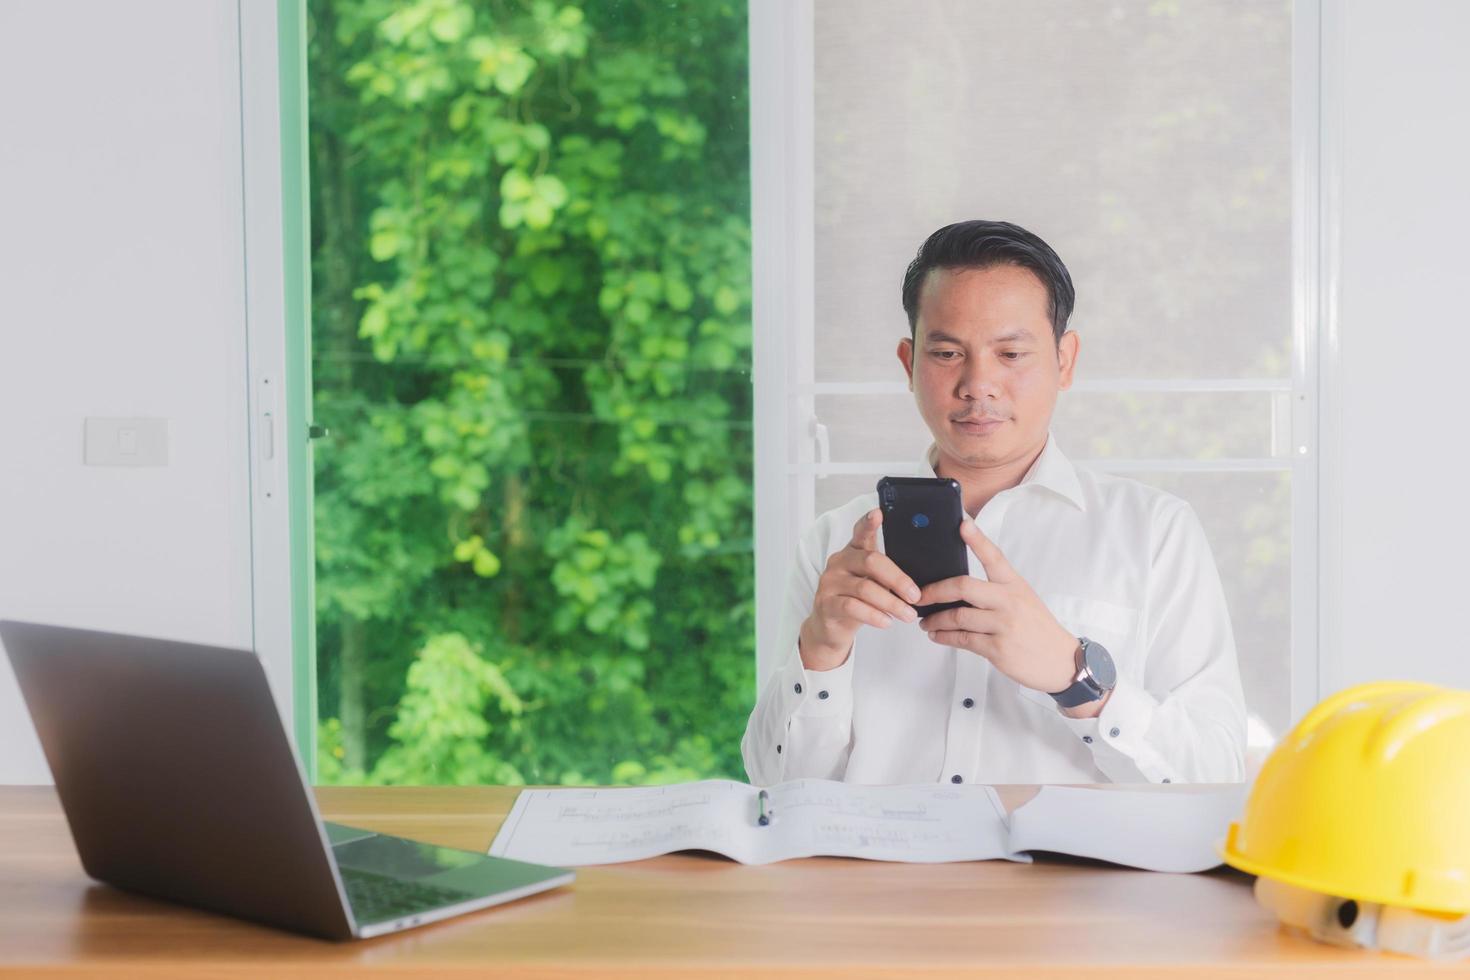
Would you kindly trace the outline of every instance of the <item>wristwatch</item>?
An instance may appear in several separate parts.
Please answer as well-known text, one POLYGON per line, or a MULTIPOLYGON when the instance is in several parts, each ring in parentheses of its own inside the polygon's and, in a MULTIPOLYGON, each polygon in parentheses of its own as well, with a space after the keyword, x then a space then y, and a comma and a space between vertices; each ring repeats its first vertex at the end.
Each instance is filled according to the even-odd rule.
POLYGON ((1062 691, 1050 694, 1060 707, 1070 708, 1100 700, 1116 686, 1116 669, 1112 657, 1104 646, 1081 636, 1076 656, 1077 671, 1072 684, 1062 691))

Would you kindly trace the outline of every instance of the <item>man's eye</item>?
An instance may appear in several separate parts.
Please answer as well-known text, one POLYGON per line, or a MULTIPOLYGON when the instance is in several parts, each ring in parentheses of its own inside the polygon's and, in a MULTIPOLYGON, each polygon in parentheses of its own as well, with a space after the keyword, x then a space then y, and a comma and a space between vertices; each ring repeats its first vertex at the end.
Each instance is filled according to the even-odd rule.
POLYGON ((942 360, 951 360, 959 356, 959 352, 950 350, 931 351, 932 356, 942 360))
POLYGON ((1012 351, 1008 351, 1001 354, 1002 357, 1008 360, 1017 360, 1024 356, 1025 352, 1012 351))

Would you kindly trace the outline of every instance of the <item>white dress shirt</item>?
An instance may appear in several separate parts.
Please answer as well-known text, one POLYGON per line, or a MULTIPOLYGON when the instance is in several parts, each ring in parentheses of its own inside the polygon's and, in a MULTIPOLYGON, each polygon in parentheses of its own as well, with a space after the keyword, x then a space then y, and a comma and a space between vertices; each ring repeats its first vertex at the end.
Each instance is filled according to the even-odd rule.
MULTIPOLYGON (((1244 780, 1246 716, 1231 625, 1217 570, 1202 527, 1187 502, 1137 481, 1089 471, 1070 463, 1052 437, 1020 484, 993 496, 975 520, 1066 629, 1106 646, 1117 666, 1117 685, 1097 718, 1069 719, 1047 693, 1021 687, 972 651, 937 645, 916 625, 894 620, 888 630, 861 626, 847 662, 831 671, 808 671, 800 661, 797 638, 829 556, 849 544, 857 519, 879 504, 874 491, 822 515, 800 541, 777 640, 784 659, 758 698, 741 745, 750 782, 763 786, 805 776, 876 785, 941 781, 985 783, 1214 782, 1244 780)), ((933 446, 918 473, 933 476, 933 446)), ((970 575, 984 579, 984 570, 971 554, 970 575)))

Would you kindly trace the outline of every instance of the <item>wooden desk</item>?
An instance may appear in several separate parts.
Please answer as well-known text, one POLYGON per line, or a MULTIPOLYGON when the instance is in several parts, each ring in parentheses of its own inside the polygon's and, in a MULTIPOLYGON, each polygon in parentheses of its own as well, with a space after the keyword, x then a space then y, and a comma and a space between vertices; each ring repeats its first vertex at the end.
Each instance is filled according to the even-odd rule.
MULTIPOLYGON (((52 789, 0 787, 0 973, 47 971, 117 977, 304 977, 373 970, 428 977, 470 973, 505 977, 860 976, 972 975, 1045 977, 1171 975, 1212 976, 1391 975, 1441 971, 1410 959, 1335 949, 1289 934, 1253 902, 1248 877, 1226 870, 1203 875, 1162 875, 1058 860, 1029 866, 998 861, 928 866, 817 858, 754 868, 702 855, 676 855, 638 863, 582 869, 574 886, 498 908, 376 940, 339 944, 318 941, 118 892, 84 877, 52 789)), ((318 794, 325 818, 467 849, 486 850, 517 791, 505 788, 324 788, 318 794)))

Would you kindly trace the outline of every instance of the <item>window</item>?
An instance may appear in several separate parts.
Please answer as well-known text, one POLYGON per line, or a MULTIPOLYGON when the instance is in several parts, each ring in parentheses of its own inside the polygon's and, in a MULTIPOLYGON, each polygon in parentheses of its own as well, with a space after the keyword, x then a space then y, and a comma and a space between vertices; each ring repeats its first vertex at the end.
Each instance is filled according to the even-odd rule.
POLYGON ((738 744, 754 695, 747 28, 743 1, 553 3, 546 0, 309 0, 309 45, 314 419, 332 431, 314 450, 320 782, 465 783, 617 783, 743 775, 738 744))
MULTIPOLYGON (((1227 585, 1257 745, 1316 698, 1315 5, 1285 0, 1015 4, 989 0, 924 0, 923 6, 861 0, 612 0, 590 4, 519 0, 308 0, 314 420, 332 431, 315 446, 320 780, 626 782, 743 774, 737 750, 747 711, 775 655, 754 639, 770 637, 794 539, 817 514, 915 461, 928 440, 894 364, 900 272, 928 231, 963 216, 1007 217, 1055 244, 1077 279, 1081 382, 1062 399, 1053 428, 1071 457, 1179 493, 1201 514, 1227 585)), ((257 567, 275 566, 283 522, 256 511, 257 567)), ((257 587, 257 631, 278 621, 303 622, 257 587)), ((270 373, 253 369, 258 410, 270 373)))

